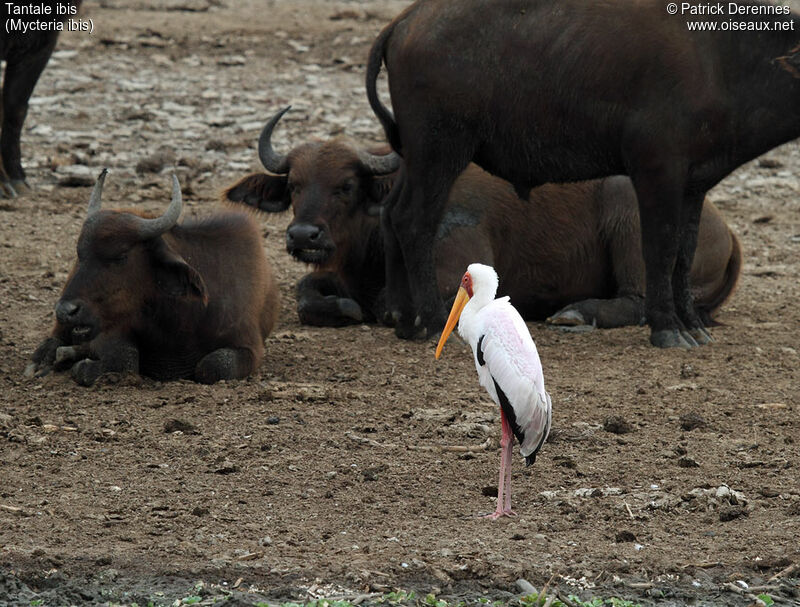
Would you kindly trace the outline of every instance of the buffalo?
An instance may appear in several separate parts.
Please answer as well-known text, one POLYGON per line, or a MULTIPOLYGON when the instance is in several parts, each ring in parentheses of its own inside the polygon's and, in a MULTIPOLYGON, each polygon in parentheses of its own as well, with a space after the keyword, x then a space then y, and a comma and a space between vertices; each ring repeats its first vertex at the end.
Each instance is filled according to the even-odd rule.
MULTIPOLYGON (((510 184, 471 164, 454 183, 435 240, 437 276, 443 299, 453 298, 464 266, 477 261, 495 266, 501 278, 499 292, 508 295, 525 318, 565 325, 584 324, 615 328, 644 322, 644 273, 635 194, 629 178, 620 176, 573 184, 550 184, 533 189, 527 202, 520 199, 510 184)), ((259 141, 260 160, 271 174, 256 174, 245 177, 222 194, 226 200, 250 205, 267 212, 280 212, 291 206, 295 216, 286 231, 286 250, 297 259, 314 267, 297 285, 298 315, 304 324, 334 326, 384 319, 384 252, 377 210, 399 177, 400 163, 396 154, 369 152, 342 138, 304 143, 283 156, 273 150, 270 140, 275 125, 285 109, 267 122, 259 141)), ((701 220, 698 250, 691 273, 692 287, 705 323, 733 290, 741 268, 741 252, 738 241, 712 203, 706 201, 701 220)))
POLYGON ((0 197, 14 198, 29 189, 21 162, 20 138, 31 94, 55 47, 59 33, 59 27, 66 18, 77 13, 82 0, 44 0, 34 4, 2 3, 2 27, 0 31, 0 59, 6 62, 2 91, 0 143, 0 197), (29 11, 32 6, 50 9, 48 15, 15 14, 9 10, 12 4, 18 5, 18 11, 29 11), (33 21, 37 27, 30 27, 33 21))
POLYGON ((56 322, 51 335, 37 348, 27 374, 43 375, 52 370, 71 368, 72 377, 81 385, 91 385, 103 372, 136 372, 160 380, 191 379, 204 383, 245 377, 255 371, 263 355, 265 339, 275 325, 280 304, 276 283, 262 247, 259 230, 251 214, 238 211, 219 212, 204 219, 177 222, 182 206, 178 177, 173 176, 172 201, 163 216, 153 217, 133 211, 100 209, 105 169, 95 184, 77 246, 77 258, 55 308, 56 322))
POLYGON ((629 175, 638 201, 646 278, 645 314, 652 344, 661 347, 691 347, 712 340, 693 302, 689 279, 705 193, 738 166, 800 134, 800 18, 787 7, 756 0, 741 0, 738 15, 696 15, 703 6, 695 2, 675 4, 681 14, 670 16, 661 0, 594 2, 583 0, 418 0, 399 15, 377 36, 369 55, 366 77, 367 97, 393 148, 403 156, 407 177, 387 203, 382 223, 386 253, 387 305, 397 321, 396 332, 402 338, 414 337, 419 327, 429 334, 439 333, 446 311, 438 292, 433 247, 451 186, 471 161, 509 181, 523 198, 531 188, 549 182, 567 182, 616 175, 629 175), (393 113, 380 101, 375 82, 383 65, 387 73, 393 113))

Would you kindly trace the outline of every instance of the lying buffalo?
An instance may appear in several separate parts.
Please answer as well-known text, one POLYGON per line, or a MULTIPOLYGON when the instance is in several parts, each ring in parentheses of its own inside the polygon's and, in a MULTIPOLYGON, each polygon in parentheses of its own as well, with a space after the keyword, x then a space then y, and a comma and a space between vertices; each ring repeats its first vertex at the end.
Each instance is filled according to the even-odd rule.
POLYGON ((104 372, 133 372, 163 380, 186 378, 205 383, 248 376, 258 367, 264 351, 264 340, 276 322, 279 300, 275 281, 263 250, 259 231, 250 214, 231 211, 177 224, 183 203, 177 177, 173 177, 172 201, 163 216, 152 218, 134 211, 101 210, 101 194, 106 173, 104 169, 96 183, 77 245, 77 259, 55 309, 56 322, 51 336, 39 346, 27 371, 41 376, 53 369, 70 369, 79 384, 90 385, 104 372))
MULTIPOLYGON (((617 327, 644 322, 644 273, 636 197, 629 178, 615 177, 573 184, 547 185, 532 190, 528 201, 522 201, 509 184, 472 165, 454 183, 436 239, 436 269, 443 299, 453 297, 464 267, 475 261, 493 265, 501 278, 499 293, 510 295, 514 304, 528 320, 550 319, 555 324, 595 324, 600 327, 617 327)), ((232 186, 223 194, 227 200, 244 203, 269 212, 280 212, 292 205, 294 217, 285 234, 288 253, 316 268, 298 282, 298 313, 305 324, 333 326, 384 319, 384 250, 376 211, 402 169, 395 154, 376 155, 361 149, 343 139, 305 143, 284 156, 271 148, 271 133, 284 110, 268 121, 259 140, 259 155, 266 169, 278 175, 253 174, 232 186)), ((693 292, 706 322, 733 291, 740 271, 741 253, 738 241, 712 203, 704 203, 698 247, 691 274, 693 292)))
POLYGON ((532 187, 552 182, 571 182, 614 175, 630 176, 640 208, 646 277, 646 319, 651 329, 650 342, 659 347, 689 347, 712 340, 693 304, 690 275, 705 193, 740 165, 777 146, 800 136, 800 15, 782 4, 756 0, 710 4, 719 9, 734 7, 737 11, 707 11, 708 3, 694 1, 667 4, 661 0, 621 0, 597 2, 589 0, 417 0, 396 17, 378 36, 368 58, 366 81, 368 99, 393 148, 404 157, 406 181, 382 214, 387 263, 387 305, 397 315, 396 334, 409 339, 420 329, 438 335, 447 315, 438 291, 434 254, 436 229, 444 213, 451 186, 471 161, 509 181, 524 198, 532 187), (385 64, 392 108, 385 107, 377 92, 376 79, 385 64))
POLYGON ((59 33, 65 18, 76 15, 82 0, 41 0, 35 4, 3 2, 0 14, 0 59, 6 62, 2 91, 0 143, 0 197, 12 198, 28 189, 21 161, 20 138, 31 94, 55 47, 59 33), (27 14, 32 6, 47 10, 49 14, 27 14))

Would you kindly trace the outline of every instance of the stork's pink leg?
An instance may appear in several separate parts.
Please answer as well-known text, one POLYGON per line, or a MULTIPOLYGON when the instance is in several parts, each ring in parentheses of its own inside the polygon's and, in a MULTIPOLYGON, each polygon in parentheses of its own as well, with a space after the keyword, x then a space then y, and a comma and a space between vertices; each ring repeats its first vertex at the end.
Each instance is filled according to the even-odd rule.
POLYGON ((513 435, 509 423, 501 409, 502 432, 501 439, 501 461, 499 475, 498 485, 497 506, 495 512, 485 516, 494 520, 502 516, 515 516, 516 514, 511 509, 510 483, 511 477, 511 460, 513 448, 513 435))
MULTIPOLYGON (((509 438, 506 447, 506 456, 505 481, 504 485, 505 489, 505 498, 503 508, 503 514, 507 516, 516 516, 516 514, 511 508, 511 473, 513 453, 513 439, 509 438)), ((509 424, 508 434, 511 435, 510 425, 509 424)), ((498 500, 498 508, 500 502, 498 500)), ((505 425, 508 425, 507 420, 505 425)))

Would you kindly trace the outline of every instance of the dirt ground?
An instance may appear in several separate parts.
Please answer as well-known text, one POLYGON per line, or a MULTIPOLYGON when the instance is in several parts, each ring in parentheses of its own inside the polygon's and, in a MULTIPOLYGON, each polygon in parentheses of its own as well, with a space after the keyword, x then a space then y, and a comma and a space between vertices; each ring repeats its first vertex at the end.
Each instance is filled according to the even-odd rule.
MULTIPOLYGON (((405 590, 465 599, 510 597, 518 577, 565 594, 623 596, 650 605, 750 605, 749 593, 767 592, 780 604, 800 605, 800 421, 800 142, 793 142, 738 170, 710 193, 741 239, 746 259, 738 290, 720 314, 712 345, 689 351, 660 351, 648 346, 646 327, 572 334, 530 323, 554 406, 552 436, 534 466, 526 469, 517 455, 512 483, 517 517, 494 523, 471 515, 493 510, 499 454, 499 413, 478 384, 468 348, 453 338, 437 363, 430 343, 397 341, 391 329, 373 326, 318 330, 298 324, 292 286, 308 269, 288 258, 282 246, 288 216, 262 217, 266 251, 280 279, 283 312, 261 368, 250 379, 210 385, 111 377, 86 390, 64 375, 25 380, 22 370, 53 322, 53 307, 71 264, 92 180, 102 166, 110 167, 106 203, 160 210, 168 203, 168 173, 158 171, 175 163, 186 187, 187 215, 214 210, 220 189, 257 166, 255 141, 266 117, 290 102, 293 107, 273 136, 280 150, 309 137, 345 132, 362 142, 380 142, 381 134, 363 93, 363 63, 370 43, 382 26, 407 3, 402 1, 232 0, 203 11, 147 10, 151 2, 85 2, 82 16, 93 20, 94 33, 66 33, 36 90, 23 136, 23 154, 33 195, 0 203, 0 604, 170 603, 185 596, 230 597, 233 604, 405 590)), ((169 4, 204 7, 189 0, 169 4)))

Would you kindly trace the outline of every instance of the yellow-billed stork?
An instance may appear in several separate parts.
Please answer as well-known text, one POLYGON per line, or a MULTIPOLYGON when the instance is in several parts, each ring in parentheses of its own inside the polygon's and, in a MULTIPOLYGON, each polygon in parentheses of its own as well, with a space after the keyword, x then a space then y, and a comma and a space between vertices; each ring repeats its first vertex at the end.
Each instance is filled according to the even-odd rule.
POLYGON ((534 342, 522 318, 506 297, 495 299, 498 283, 498 276, 492 267, 476 263, 468 266, 436 350, 436 360, 440 357, 443 347, 457 322, 459 335, 471 346, 480 383, 500 408, 502 425, 501 458, 496 511, 486 516, 493 519, 517 514, 511 509, 511 463, 513 436, 519 440, 521 453, 529 466, 534 462, 537 453, 547 438, 551 425, 552 409, 550 396, 545 389, 540 359, 534 342))

